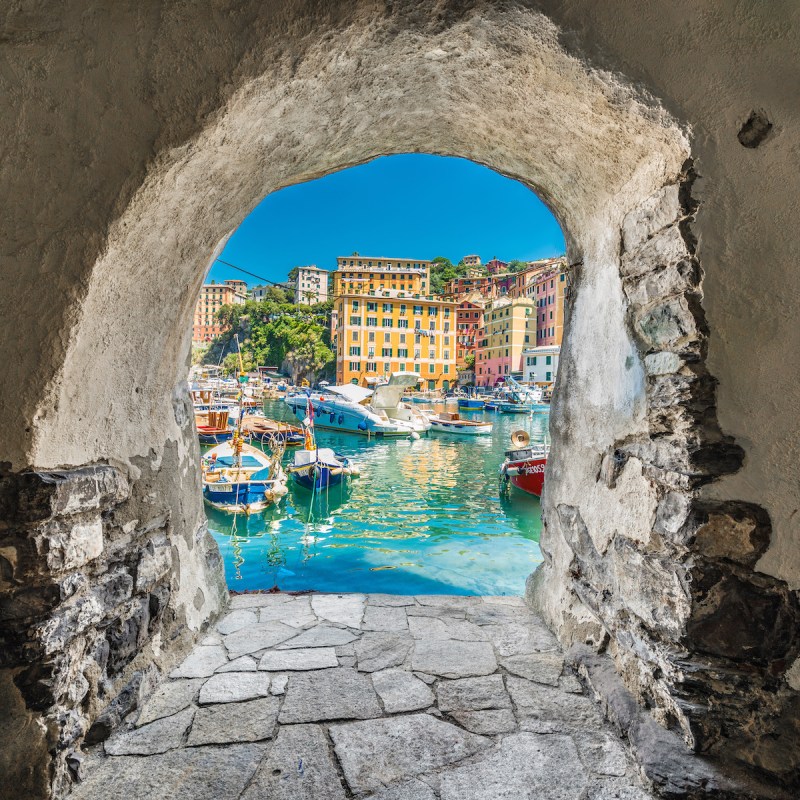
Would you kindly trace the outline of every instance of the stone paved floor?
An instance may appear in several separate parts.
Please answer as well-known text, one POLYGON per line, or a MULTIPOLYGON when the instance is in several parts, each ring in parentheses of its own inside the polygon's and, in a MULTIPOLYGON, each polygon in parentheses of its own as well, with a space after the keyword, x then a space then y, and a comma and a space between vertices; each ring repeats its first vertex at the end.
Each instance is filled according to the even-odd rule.
POLYGON ((518 598, 473 598, 434 596, 253 594, 233 597, 230 612, 118 732, 86 758, 87 777, 70 795, 78 800, 235 800, 344 800, 518 800, 554 798, 644 800, 652 796, 639 785, 634 767, 621 743, 564 665, 555 638, 518 598))

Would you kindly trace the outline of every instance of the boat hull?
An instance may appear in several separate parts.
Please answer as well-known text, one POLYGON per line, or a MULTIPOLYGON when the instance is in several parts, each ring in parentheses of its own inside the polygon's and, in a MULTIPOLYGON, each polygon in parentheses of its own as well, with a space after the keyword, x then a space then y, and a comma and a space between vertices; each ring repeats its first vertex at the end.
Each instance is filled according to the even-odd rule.
POLYGON ((344 471, 341 469, 332 469, 325 465, 319 464, 312 464, 307 467, 292 470, 291 475, 296 484, 306 489, 314 491, 325 490, 341 484, 344 477, 344 471))
POLYGON ((203 490, 204 500, 210 505, 219 510, 234 513, 254 513, 263 510, 276 502, 282 494, 276 491, 275 481, 247 481, 238 483, 229 483, 207 484, 203 490))
POLYGON ((431 432, 436 432, 450 435, 465 436, 474 436, 489 435, 493 432, 491 423, 481 424, 466 424, 462 421, 444 421, 431 419, 431 432))
POLYGON ((198 437, 201 445, 214 445, 223 443, 231 440, 233 435, 233 430, 225 430, 227 431, 211 432, 202 432, 198 431, 198 437))
POLYGON ((511 414, 530 414, 532 411, 532 406, 527 403, 501 403, 498 410, 502 413, 511 414))
POLYGON ((458 399, 458 408, 466 410, 479 410, 483 409, 485 405, 485 401, 477 399, 458 399))
POLYGON ((512 485, 529 494, 540 497, 543 491, 545 470, 547 461, 546 457, 518 460, 520 461, 506 461, 501 468, 501 475, 509 481, 512 485))

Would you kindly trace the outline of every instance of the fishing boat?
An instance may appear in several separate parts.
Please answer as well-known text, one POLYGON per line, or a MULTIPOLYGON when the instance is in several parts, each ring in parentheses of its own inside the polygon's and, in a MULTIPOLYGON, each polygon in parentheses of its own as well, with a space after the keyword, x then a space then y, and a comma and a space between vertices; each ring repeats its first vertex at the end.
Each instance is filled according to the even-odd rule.
POLYGON ((500 474, 501 484, 507 489, 509 483, 526 492, 540 498, 543 490, 545 470, 549 452, 549 446, 542 443, 532 444, 526 431, 519 430, 512 434, 511 439, 512 448, 506 451, 504 461, 500 468, 500 474))
POLYGON ((223 410, 200 412, 195 412, 195 421, 200 445, 214 445, 232 440, 233 430, 229 424, 229 414, 227 408, 223 410))
POLYGON ((256 513, 279 501, 286 492, 286 476, 281 466, 282 446, 275 449, 269 455, 258 449, 245 443, 240 433, 235 432, 232 440, 212 448, 202 457, 202 480, 204 501, 215 508, 230 513, 256 513))
POLYGON ((247 438, 266 444, 273 438, 280 440, 288 446, 298 446, 303 444, 304 438, 303 430, 299 427, 283 422, 274 420, 258 415, 245 415, 242 419, 242 431, 247 438))
POLYGON ((492 424, 487 422, 461 419, 458 413, 441 412, 437 415, 429 414, 428 418, 431 424, 431 432, 438 432, 452 435, 469 436, 490 435, 492 432, 492 424))
POLYGON ((359 473, 356 467, 345 457, 329 448, 319 448, 316 443, 314 430, 315 426, 315 418, 313 402, 309 396, 306 406, 306 415, 303 421, 304 449, 295 452, 293 464, 287 470, 297 484, 312 491, 325 490, 340 484, 346 478, 359 473))
POLYGON ((341 484, 344 479, 353 476, 357 476, 359 472, 349 459, 329 448, 316 448, 314 449, 303 449, 295 452, 293 464, 287 468, 288 473, 298 485, 313 491, 326 490, 331 487, 341 484))
POLYGON ((474 411, 475 410, 482 410, 485 404, 485 400, 475 397, 467 397, 458 397, 458 408, 462 410, 474 411))
POLYGON ((318 428, 336 430, 372 436, 415 436, 430 429, 430 423, 426 416, 403 400, 403 393, 408 387, 417 385, 419 377, 416 373, 398 372, 392 375, 387 383, 377 386, 374 390, 350 384, 327 387, 321 390, 310 390, 288 395, 284 400, 299 420, 307 417, 307 401, 311 400, 315 424, 318 428))
POLYGON ((539 387, 522 385, 511 376, 507 376, 503 385, 497 387, 491 397, 486 400, 485 409, 504 413, 529 414, 542 405, 542 391, 539 387))

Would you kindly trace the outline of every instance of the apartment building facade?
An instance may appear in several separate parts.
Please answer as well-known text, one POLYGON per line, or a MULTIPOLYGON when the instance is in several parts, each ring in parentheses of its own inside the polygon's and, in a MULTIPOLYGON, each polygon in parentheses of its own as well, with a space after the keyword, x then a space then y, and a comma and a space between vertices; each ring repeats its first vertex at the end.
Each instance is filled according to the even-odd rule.
POLYGON ((480 333, 476 349, 475 382, 477 386, 492 387, 510 375, 521 378, 523 371, 523 350, 536 345, 536 306, 533 299, 503 297, 491 302, 484 310, 484 325, 480 333))
POLYGON ((478 339, 478 332, 483 328, 483 318, 485 302, 476 291, 457 304, 456 311, 456 361, 457 369, 461 370, 466 367, 467 356, 475 353, 478 339))
POLYGON ((194 344, 201 344, 209 342, 226 330, 216 318, 217 311, 224 305, 244 304, 247 298, 247 286, 244 281, 230 280, 220 284, 213 282, 202 286, 198 300, 195 307, 193 322, 193 333, 192 340, 194 344))
POLYGON ((314 265, 298 267, 295 289, 295 303, 302 305, 313 305, 326 302, 328 298, 329 272, 314 265))
POLYGON ((551 391, 554 384, 558 368, 560 353, 560 346, 552 345, 524 349, 523 354, 523 381, 530 384, 536 384, 547 390, 551 391))
POLYGON ((355 257, 338 258, 338 269, 333 273, 334 311, 332 318, 332 339, 337 361, 336 382, 371 386, 397 371, 417 372, 423 389, 448 389, 456 381, 456 302, 426 295, 422 289, 429 286, 430 262, 401 259, 355 257))

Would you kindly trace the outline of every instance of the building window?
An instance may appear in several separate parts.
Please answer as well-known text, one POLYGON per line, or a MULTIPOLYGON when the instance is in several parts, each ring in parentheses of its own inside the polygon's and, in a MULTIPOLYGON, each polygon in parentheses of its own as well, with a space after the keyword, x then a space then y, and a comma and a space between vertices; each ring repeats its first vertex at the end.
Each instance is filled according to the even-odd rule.
POLYGON ((372 372, 377 371, 377 364, 374 362, 367 362, 366 366, 366 370, 372 372))
POLYGON ((405 343, 406 341, 406 334, 403 333, 399 335, 399 339, 400 343, 405 343))
POLYGON ((415 328, 416 330, 420 330, 421 328, 421 320, 415 320, 415 328))
POLYGON ((405 304, 401 304, 400 307, 400 314, 403 315, 407 313, 407 307, 405 304))
POLYGON ((392 318, 383 318, 382 321, 382 326, 390 328, 393 327, 393 322, 392 318))
POLYGON ((414 366, 414 370, 416 373, 420 373, 421 369, 421 365, 419 363, 415 363, 414 366))
POLYGON ((449 319, 451 315, 451 309, 449 308, 445 308, 444 311, 444 315, 445 319, 449 319))
POLYGON ((357 316, 351 316, 350 319, 350 325, 353 326, 359 326, 361 323, 361 318, 357 316))
POLYGON ((350 361, 349 366, 350 371, 359 371, 360 367, 359 362, 351 362, 350 361))
POLYGON ((354 311, 358 311, 359 309, 359 301, 353 299, 352 304, 352 310, 354 311))
POLYGON ((392 349, 391 347, 389 348, 382 348, 382 357, 392 357, 392 349))
POLYGON ((435 330, 436 322, 432 320, 431 320, 429 324, 429 330, 433 331, 435 330))
POLYGON ((407 358, 408 356, 408 349, 406 348, 400 348, 398 351, 398 357, 403 358, 407 358))
POLYGON ((552 363, 552 357, 550 356, 546 356, 546 365, 551 365, 552 363))
POLYGON ((400 363, 399 366, 399 371, 404 372, 406 371, 406 364, 404 363, 400 363))
POLYGON ((403 319, 399 319, 401 320, 398 320, 398 327, 401 328, 407 328, 409 327, 408 322, 408 320, 403 319))
POLYGON ((547 373, 546 371, 546 381, 551 381, 551 377, 552 373, 548 371, 547 373))
POLYGON ((449 365, 445 364, 443 367, 443 373, 445 374, 449 374, 449 365))
POLYGON ((358 341, 359 335, 357 331, 352 331, 352 341, 358 341))
MULTIPOLYGON (((375 333, 373 332, 369 332, 368 337, 368 342, 374 342, 375 340, 375 333)), ((354 336, 354 341, 357 337, 354 336)))
POLYGON ((428 358, 432 360, 435 359, 435 350, 431 349, 429 349, 429 353, 428 358))
POLYGON ((382 311, 385 313, 391 313, 392 307, 390 303, 383 303, 382 307, 382 311))
POLYGON ((377 327, 377 323, 378 321, 376 317, 367 317, 366 321, 366 325, 369 327, 377 327))
POLYGON ((446 360, 449 360, 450 356, 450 352, 449 350, 445 350, 443 354, 443 358, 446 360))
POLYGON ((537 364, 537 358, 538 357, 534 356, 532 362, 535 367, 537 364))
POLYGON ((390 342, 391 340, 391 334, 389 333, 384 333, 384 337, 383 338, 384 342, 390 342))
POLYGON ((449 336, 445 336, 444 339, 444 345, 450 345, 450 338, 449 336))
POLYGON ((350 348, 349 355, 352 356, 360 356, 361 352, 361 350, 360 346, 351 346, 350 348))
POLYGON ((385 362, 384 365, 384 372, 389 372, 390 370, 390 364, 389 362, 385 362))
POLYGON ((416 305, 413 307, 413 311, 414 315, 418 315, 421 316, 423 312, 423 307, 420 305, 416 305))

